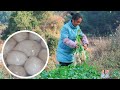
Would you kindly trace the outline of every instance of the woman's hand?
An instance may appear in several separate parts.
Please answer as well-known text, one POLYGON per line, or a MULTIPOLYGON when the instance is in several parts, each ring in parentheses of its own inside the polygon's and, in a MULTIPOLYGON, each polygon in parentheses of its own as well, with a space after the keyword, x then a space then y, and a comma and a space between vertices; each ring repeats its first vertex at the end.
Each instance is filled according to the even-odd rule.
POLYGON ((75 40, 76 46, 75 48, 78 48, 78 42, 76 41, 75 40))
POLYGON ((83 46, 85 50, 87 49, 88 45, 86 44, 83 45, 83 46))

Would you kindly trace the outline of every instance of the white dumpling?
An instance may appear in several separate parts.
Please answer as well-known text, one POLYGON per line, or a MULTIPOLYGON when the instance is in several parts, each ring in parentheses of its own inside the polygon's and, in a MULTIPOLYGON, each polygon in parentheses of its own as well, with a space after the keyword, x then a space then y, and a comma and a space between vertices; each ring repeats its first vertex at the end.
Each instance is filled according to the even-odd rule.
POLYGON ((11 38, 6 42, 3 52, 3 53, 6 58, 8 52, 9 52, 14 48, 17 43, 13 38, 11 38))
POLYGON ((6 59, 4 59, 4 62, 7 67, 8 65, 6 59))
POLYGON ((46 48, 46 46, 43 40, 41 40, 41 46, 44 48, 46 48))
POLYGON ((22 42, 21 41, 28 39, 28 32, 21 32, 16 34, 12 37, 18 42, 22 42))
POLYGON ((43 49, 39 52, 38 57, 46 63, 47 59, 47 49, 43 49))
POLYGON ((7 58, 7 54, 3 54, 3 59, 5 60, 7 58))
POLYGON ((26 71, 29 75, 33 75, 39 73, 37 72, 41 72, 40 71, 44 66, 44 65, 43 61, 36 57, 30 57, 25 63, 24 67, 26 71))
POLYGON ((12 65, 10 64, 17 65, 23 65, 27 59, 27 57, 23 52, 17 51, 11 51, 10 54, 9 52, 6 60, 8 65, 12 65))
POLYGON ((16 45, 17 46, 13 49, 16 50, 23 52, 28 56, 37 56, 41 48, 41 46, 37 41, 29 40, 25 40, 23 41, 16 45))
POLYGON ((12 65, 8 66, 8 69, 13 73, 19 76, 27 76, 27 74, 25 70, 22 66, 16 65, 12 65))
POLYGON ((42 41, 41 40, 41 38, 35 34, 31 33, 29 33, 29 40, 34 40, 38 42, 42 41))

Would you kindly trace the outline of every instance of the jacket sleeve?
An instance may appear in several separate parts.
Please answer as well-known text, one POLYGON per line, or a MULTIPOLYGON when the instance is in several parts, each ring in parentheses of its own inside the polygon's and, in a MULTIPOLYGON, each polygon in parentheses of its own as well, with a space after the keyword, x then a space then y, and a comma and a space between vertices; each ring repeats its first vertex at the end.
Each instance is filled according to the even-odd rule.
POLYGON ((82 41, 83 45, 86 44, 88 45, 89 43, 87 36, 81 31, 79 34, 82 36, 82 41))
POLYGON ((73 41, 68 38, 68 33, 69 35, 68 29, 65 27, 64 26, 61 30, 61 38, 64 44, 70 47, 71 48, 76 48, 76 42, 73 41))
POLYGON ((89 42, 86 35, 84 34, 82 38, 82 41, 83 45, 87 44, 88 46, 89 42))
POLYGON ((73 41, 67 38, 66 38, 63 40, 64 44, 65 44, 71 48, 76 48, 76 42, 73 41))

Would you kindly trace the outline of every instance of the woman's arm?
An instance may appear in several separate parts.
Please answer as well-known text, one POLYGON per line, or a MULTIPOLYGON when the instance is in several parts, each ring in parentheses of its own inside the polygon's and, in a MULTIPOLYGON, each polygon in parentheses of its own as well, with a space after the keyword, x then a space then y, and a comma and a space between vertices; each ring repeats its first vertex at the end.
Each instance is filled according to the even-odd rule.
POLYGON ((73 41, 68 38, 68 33, 69 35, 68 30, 66 27, 63 27, 61 31, 61 38, 64 44, 70 47, 71 48, 76 48, 77 45, 76 42, 73 41))
POLYGON ((87 48, 89 43, 87 38, 85 34, 84 33, 82 40, 83 46, 86 51, 87 48))
POLYGON ((76 48, 77 47, 77 43, 73 41, 68 38, 66 38, 63 40, 64 44, 65 44, 71 48, 76 48))
POLYGON ((79 31, 79 35, 83 37, 82 38, 81 40, 83 45, 87 44, 88 46, 89 43, 87 37, 82 31, 79 26, 80 33, 79 31))
POLYGON ((82 41, 83 45, 87 44, 88 46, 89 42, 86 35, 84 34, 83 33, 82 41))

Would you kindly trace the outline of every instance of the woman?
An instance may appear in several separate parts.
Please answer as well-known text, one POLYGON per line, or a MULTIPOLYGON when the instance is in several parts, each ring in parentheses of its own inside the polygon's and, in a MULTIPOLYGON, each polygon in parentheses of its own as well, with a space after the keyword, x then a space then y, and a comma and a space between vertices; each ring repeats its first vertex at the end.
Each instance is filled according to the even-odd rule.
MULTIPOLYGON (((77 44, 75 40, 76 40, 77 32, 77 31, 82 29, 80 29, 79 25, 82 21, 82 18, 80 14, 78 13, 74 14, 70 14, 72 15, 72 20, 71 20, 62 27, 61 32, 60 38, 58 44, 56 55, 56 58, 60 65, 62 66, 66 66, 73 63, 74 59, 73 53, 73 49, 77 48, 77 44)), ((88 44, 88 40, 85 34, 81 31, 80 32, 79 34, 82 36, 82 40, 81 40, 85 50, 86 49, 87 49, 88 44)))

